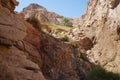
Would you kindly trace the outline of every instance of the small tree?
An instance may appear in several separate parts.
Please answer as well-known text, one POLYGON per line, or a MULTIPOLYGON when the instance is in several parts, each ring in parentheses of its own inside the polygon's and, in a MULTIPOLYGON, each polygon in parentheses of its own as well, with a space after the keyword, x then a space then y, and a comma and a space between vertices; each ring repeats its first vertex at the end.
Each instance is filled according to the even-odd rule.
POLYGON ((63 18, 61 21, 61 25, 66 26, 72 27, 73 23, 72 25, 72 21, 71 23, 70 20, 67 18, 63 18))

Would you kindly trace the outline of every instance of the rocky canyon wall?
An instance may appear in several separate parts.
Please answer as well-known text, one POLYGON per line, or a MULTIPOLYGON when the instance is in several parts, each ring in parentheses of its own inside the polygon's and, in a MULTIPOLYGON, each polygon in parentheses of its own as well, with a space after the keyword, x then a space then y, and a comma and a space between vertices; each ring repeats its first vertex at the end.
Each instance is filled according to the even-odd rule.
MULTIPOLYGON (((52 36, 41 31, 38 26, 36 21, 29 23, 25 21, 22 15, 15 12, 14 11, 15 6, 19 3, 15 1, 17 0, 0 0, 0 80, 87 80, 88 72, 92 69, 92 65, 88 60, 85 55, 86 54, 81 53, 81 49, 78 47, 69 43, 65 42, 53 37, 52 36)), ((88 4, 88 7, 86 12, 82 17, 82 18, 79 24, 81 26, 73 30, 76 33, 72 33, 76 36, 79 37, 81 34, 90 39, 90 44, 92 40, 92 44, 93 42, 92 49, 91 47, 86 49, 86 53, 89 59, 93 64, 100 65, 110 71, 120 73, 120 16, 119 18, 120 12, 120 0, 90 0, 88 4)), ((83 41, 84 43, 87 41, 83 41)), ((89 41, 88 43, 85 44, 89 44, 89 41)))
POLYGON ((87 52, 88 56, 93 63, 100 65, 110 71, 116 72, 120 73, 120 0, 90 0, 88 4, 88 6, 86 12, 82 17, 82 19, 79 24, 80 26, 80 27, 74 30, 76 36, 78 37, 81 35, 79 34, 84 34, 85 36, 90 38, 93 42, 94 45, 92 49, 88 51, 87 52))

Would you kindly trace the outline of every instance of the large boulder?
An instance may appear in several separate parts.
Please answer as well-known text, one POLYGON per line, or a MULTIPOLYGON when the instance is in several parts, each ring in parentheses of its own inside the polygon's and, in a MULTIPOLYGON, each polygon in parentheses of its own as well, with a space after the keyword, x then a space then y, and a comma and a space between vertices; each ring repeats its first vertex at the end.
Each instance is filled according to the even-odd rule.
POLYGON ((21 51, 15 47, 13 46, 9 48, 2 46, 0 46, 0 63, 1 61, 0 66, 0 73, 1 71, 0 75, 0 79, 3 80, 18 80, 16 79, 23 80, 45 80, 44 76, 43 75, 40 70, 39 66, 33 62, 31 60, 27 59, 27 53, 26 53, 22 51, 21 51))

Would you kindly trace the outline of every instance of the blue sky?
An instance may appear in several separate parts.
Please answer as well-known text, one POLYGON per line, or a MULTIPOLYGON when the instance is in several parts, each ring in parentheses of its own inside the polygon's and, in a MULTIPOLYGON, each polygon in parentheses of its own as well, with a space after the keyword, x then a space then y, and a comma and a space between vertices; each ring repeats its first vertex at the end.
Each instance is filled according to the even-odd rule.
POLYGON ((23 8, 27 6, 31 3, 36 3, 46 8, 47 10, 58 13, 59 14, 64 16, 73 18, 74 17, 80 17, 85 11, 87 6, 88 0, 18 0, 16 1, 20 2, 19 6, 16 7, 16 11, 20 12, 20 10, 21 12, 23 8))

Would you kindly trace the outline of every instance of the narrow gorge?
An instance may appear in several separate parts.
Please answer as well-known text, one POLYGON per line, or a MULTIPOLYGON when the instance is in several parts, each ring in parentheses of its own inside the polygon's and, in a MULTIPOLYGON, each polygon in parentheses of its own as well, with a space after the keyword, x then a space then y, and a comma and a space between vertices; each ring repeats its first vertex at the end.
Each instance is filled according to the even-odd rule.
MULTIPOLYGON (((0 0, 0 80, 116 80, 120 80, 120 24, 120 0, 89 0, 86 12, 81 18, 81 19, 76 22, 72 19, 68 17, 70 26, 75 23, 79 27, 71 28, 60 28, 50 27, 53 24, 58 25, 60 19, 65 17, 52 12, 48 12, 44 7, 36 4, 31 4, 32 8, 28 6, 28 7, 24 8, 21 13, 14 11, 15 7, 20 4, 20 3, 15 0, 0 0), (110 77, 104 77, 105 79, 94 78, 94 79, 91 78, 91 73, 98 65, 102 69, 109 73, 110 71, 110 77), (64 37, 59 37, 64 33, 64 37), (111 76, 114 74, 116 76, 111 76)), ((100 74, 97 71, 93 76, 97 73, 100 74)))

